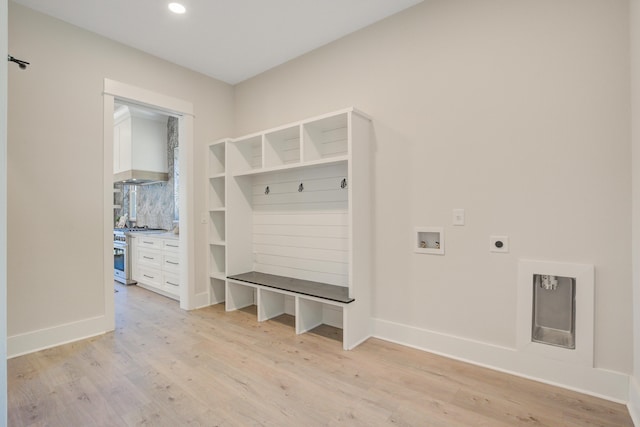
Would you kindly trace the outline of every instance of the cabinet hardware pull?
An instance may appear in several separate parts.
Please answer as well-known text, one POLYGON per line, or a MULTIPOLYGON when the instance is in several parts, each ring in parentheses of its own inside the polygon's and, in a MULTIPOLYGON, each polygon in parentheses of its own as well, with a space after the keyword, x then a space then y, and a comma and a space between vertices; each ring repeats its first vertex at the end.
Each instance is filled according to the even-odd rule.
POLYGON ((166 246, 171 247, 173 247, 176 248, 180 246, 176 245, 166 244, 166 246))
POLYGON ((151 278, 149 279, 154 279, 154 276, 149 276, 145 274, 144 273, 144 277, 151 278))
POLYGON ((180 263, 169 261, 167 259, 166 263, 173 264, 173 265, 177 265, 180 263))
POLYGON ((175 286, 180 286, 177 284, 173 283, 169 281, 166 281, 167 284, 175 286))
POLYGON ((155 242, 145 241, 143 241, 143 243, 148 244, 155 244, 155 242))
POLYGON ((152 257, 143 256, 143 258, 151 260, 155 259, 156 258, 152 257))

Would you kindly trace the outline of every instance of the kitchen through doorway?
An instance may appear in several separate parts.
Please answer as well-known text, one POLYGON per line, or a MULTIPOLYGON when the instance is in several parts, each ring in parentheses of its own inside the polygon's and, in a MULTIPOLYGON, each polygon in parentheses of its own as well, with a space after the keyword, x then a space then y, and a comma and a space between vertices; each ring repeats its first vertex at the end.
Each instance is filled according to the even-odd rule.
MULTIPOLYGON (((103 96, 104 106, 104 207, 104 258, 105 314, 109 324, 107 329, 114 329, 115 323, 114 290, 114 258, 113 251, 114 215, 115 211, 114 198, 114 116, 116 108, 124 105, 154 114, 160 114, 177 119, 179 153, 176 164, 181 176, 176 185, 178 195, 176 199, 178 216, 172 224, 179 228, 179 259, 181 267, 179 275, 180 285, 179 293, 180 307, 184 309, 191 309, 197 307, 194 289, 194 269, 192 208, 193 202, 193 161, 194 153, 193 130, 194 120, 192 103, 114 80, 105 79, 103 96)), ((140 212, 136 212, 136 224, 140 221, 140 212)), ((147 216, 145 221, 150 221, 147 216)))

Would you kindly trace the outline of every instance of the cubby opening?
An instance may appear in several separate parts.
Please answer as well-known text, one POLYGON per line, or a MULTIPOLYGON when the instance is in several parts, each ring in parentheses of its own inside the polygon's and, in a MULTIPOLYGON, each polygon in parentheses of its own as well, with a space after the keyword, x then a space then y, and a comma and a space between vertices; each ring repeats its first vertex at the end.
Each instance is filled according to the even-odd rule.
POLYGON ((210 227, 209 228, 209 242, 212 244, 224 244, 226 240, 225 223, 225 211, 211 211, 209 214, 210 227))
POLYGON ((229 281, 226 282, 226 294, 225 307, 226 311, 238 310, 250 306, 256 305, 256 290, 252 287, 239 284, 229 281))
POLYGON ((225 266, 226 252, 224 246, 214 245, 210 245, 210 265, 209 263, 211 269, 210 274, 211 277, 223 279, 225 278, 225 266))
POLYGON ((210 145, 209 150, 209 172, 210 176, 216 176, 225 173, 225 146, 224 142, 210 145))
POLYGON ((261 134, 253 137, 238 141, 233 142, 232 145, 234 149, 233 159, 229 159, 230 161, 228 167, 233 167, 232 172, 235 173, 240 173, 256 169, 263 168, 262 138, 261 134))
POLYGON ((286 300, 287 296, 285 294, 264 289, 259 289, 257 294, 258 300, 258 321, 265 321, 287 313, 286 306, 286 300))
POLYGON ((344 113, 310 122, 303 125, 303 145, 304 161, 309 162, 333 157, 348 156, 348 114, 344 113))
POLYGON ((302 297, 296 297, 296 333, 300 334, 311 331, 322 325, 326 325, 334 328, 343 329, 342 307, 302 297))
POLYGON ((270 167, 283 165, 300 162, 300 126, 295 126, 265 134, 264 157, 264 167, 270 167))
POLYGON ((217 278, 210 278, 210 287, 209 291, 210 299, 210 304, 218 304, 225 301, 225 280, 217 278))
POLYGON ((225 181, 224 177, 219 177, 215 178, 209 178, 209 209, 219 209, 225 207, 225 181))

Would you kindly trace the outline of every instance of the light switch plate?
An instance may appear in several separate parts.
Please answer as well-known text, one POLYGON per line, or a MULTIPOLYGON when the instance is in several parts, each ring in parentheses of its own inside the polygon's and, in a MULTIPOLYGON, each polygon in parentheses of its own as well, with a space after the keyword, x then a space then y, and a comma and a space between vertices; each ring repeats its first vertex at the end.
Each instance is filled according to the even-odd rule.
POLYGON ((452 224, 455 226, 461 226, 465 225, 465 210, 460 208, 455 208, 457 209, 453 209, 452 216, 452 224))

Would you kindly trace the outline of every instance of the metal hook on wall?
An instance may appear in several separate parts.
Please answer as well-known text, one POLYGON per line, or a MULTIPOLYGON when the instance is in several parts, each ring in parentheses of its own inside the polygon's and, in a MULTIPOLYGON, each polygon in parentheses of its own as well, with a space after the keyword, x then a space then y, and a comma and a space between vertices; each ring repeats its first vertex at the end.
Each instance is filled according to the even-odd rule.
POLYGON ((304 189, 303 183, 300 183, 298 188, 298 192, 302 192, 304 189))
POLYGON ((347 186, 347 182, 346 178, 343 178, 341 182, 340 187, 341 189, 345 189, 347 186))
POLYGON ((17 64, 18 64, 19 68, 23 70, 27 68, 27 64, 28 66, 30 63, 16 58, 10 55, 9 54, 7 58, 9 62, 13 62, 17 64))
POLYGON ((264 192, 265 195, 268 195, 270 192, 269 186, 266 186, 264 192))

